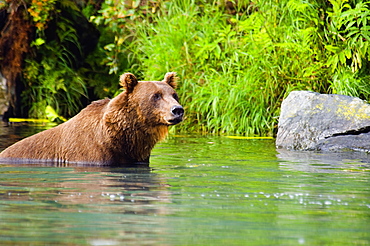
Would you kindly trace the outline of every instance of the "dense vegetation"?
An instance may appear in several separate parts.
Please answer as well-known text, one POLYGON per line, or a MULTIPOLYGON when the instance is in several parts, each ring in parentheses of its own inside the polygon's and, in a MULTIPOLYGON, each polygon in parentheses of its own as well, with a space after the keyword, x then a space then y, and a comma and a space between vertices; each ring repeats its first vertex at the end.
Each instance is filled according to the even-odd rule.
POLYGON ((76 113, 83 105, 80 97, 98 98, 113 95, 118 92, 117 82, 119 74, 130 71, 147 80, 159 80, 168 71, 176 71, 180 76, 179 93, 187 114, 187 120, 176 128, 185 131, 253 135, 272 135, 276 127, 281 101, 291 90, 309 90, 325 93, 336 93, 357 96, 368 100, 370 96, 369 70, 370 48, 370 2, 350 0, 309 1, 293 0, 225 1, 144 1, 122 1, 106 0, 102 2, 86 1, 90 4, 78 5, 71 0, 51 1, 33 0, 29 2, 28 12, 36 29, 31 46, 35 55, 27 57, 22 78, 26 85, 23 96, 31 116, 43 117, 47 106, 55 108, 58 113, 68 117, 76 113), (93 52, 84 52, 82 40, 71 19, 81 13, 100 31, 98 44, 93 52), (54 40, 47 37, 52 22, 56 32, 54 40), (44 4, 41 12, 37 14, 39 1, 44 4), (76 56, 76 51, 71 53, 71 47, 82 54, 90 54, 76 56), (62 11, 70 13, 70 18, 61 15, 62 11), (83 59, 83 64, 75 64, 83 59))

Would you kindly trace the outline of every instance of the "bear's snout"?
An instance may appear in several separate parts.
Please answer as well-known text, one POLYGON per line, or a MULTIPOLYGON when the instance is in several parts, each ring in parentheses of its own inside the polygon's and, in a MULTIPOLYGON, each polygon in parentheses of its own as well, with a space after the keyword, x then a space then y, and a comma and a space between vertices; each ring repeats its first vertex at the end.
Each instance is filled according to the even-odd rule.
POLYGON ((173 106, 171 109, 172 114, 176 117, 182 117, 184 113, 184 110, 182 106, 176 105, 177 106, 173 106))
POLYGON ((170 122, 168 123, 175 125, 173 124, 177 124, 180 123, 183 119, 184 111, 183 107, 179 105, 176 105, 171 108, 172 117, 174 117, 167 121, 170 122))

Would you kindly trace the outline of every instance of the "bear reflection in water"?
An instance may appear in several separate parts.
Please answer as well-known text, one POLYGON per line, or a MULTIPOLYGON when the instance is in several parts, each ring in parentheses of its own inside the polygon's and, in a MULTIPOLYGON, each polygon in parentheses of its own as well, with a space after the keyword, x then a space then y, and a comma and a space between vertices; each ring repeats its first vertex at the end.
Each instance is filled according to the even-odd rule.
MULTIPOLYGON (((28 176, 20 180, 12 178, 3 180, 2 186, 11 188, 1 196, 2 203, 8 208, 3 217, 6 221, 15 222, 9 227, 20 231, 20 240, 31 239, 37 244, 50 244, 49 238, 43 239, 45 234, 52 235, 52 244, 70 244, 74 245, 78 242, 106 240, 113 240, 110 245, 142 245, 143 239, 148 237, 151 241, 150 245, 163 245, 160 241, 168 233, 165 228, 168 222, 167 215, 174 213, 169 206, 172 202, 170 187, 165 177, 151 171, 150 167, 144 165, 134 168, 102 166, 79 166, 75 164, 64 164, 68 168, 44 169, 49 164, 32 164, 32 170, 29 174, 26 170, 16 172, 23 177, 28 176), (32 233, 28 233, 31 229, 32 233)), ((8 165, 10 170, 16 170, 14 165, 8 165)), ((99 243, 89 243, 93 245, 103 245, 99 243)))
POLYGON ((22 163, 44 162, 53 163, 85 163, 99 165, 123 165, 135 163, 148 164, 151 151, 155 144, 166 137, 168 130, 168 126, 178 124, 183 120, 184 110, 179 103, 178 95, 175 91, 176 85, 176 73, 172 72, 166 74, 163 81, 139 81, 132 73, 126 73, 120 76, 120 84, 125 91, 112 99, 104 99, 92 103, 70 120, 54 128, 39 133, 15 143, 0 153, 0 161, 22 163))

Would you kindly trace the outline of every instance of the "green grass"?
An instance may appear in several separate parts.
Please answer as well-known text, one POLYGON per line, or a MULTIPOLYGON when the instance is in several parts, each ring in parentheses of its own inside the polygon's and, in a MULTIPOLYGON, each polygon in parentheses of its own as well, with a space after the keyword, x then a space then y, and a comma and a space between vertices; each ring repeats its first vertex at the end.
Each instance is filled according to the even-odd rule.
POLYGON ((179 73, 181 80, 179 92, 187 113, 187 120, 178 128, 182 130, 211 133, 253 135, 272 135, 276 126, 280 103, 288 91, 295 89, 312 89, 321 85, 311 85, 317 81, 312 78, 312 71, 316 72, 317 65, 311 64, 313 53, 310 46, 304 43, 305 34, 296 27, 291 27, 293 17, 278 10, 286 9, 286 5, 268 6, 265 13, 254 12, 240 16, 225 14, 216 3, 205 3, 199 5, 192 1, 185 2, 171 1, 163 12, 150 19, 144 17, 139 25, 135 25, 136 39, 127 49, 135 55, 134 61, 140 65, 138 69, 146 79, 159 79, 168 71, 175 71, 179 73), (272 24, 280 23, 278 29, 272 24), (287 28, 291 29, 289 33, 285 32, 287 28), (275 12, 272 7, 279 8, 275 12))
MULTIPOLYGON (((182 103, 186 111, 186 121, 175 127, 177 131, 205 133, 272 136, 276 131, 281 101, 293 90, 309 90, 324 93, 337 93, 360 97, 368 100, 370 96, 369 74, 370 38, 370 19, 369 2, 349 0, 312 1, 290 0, 263 0, 257 1, 241 0, 234 4, 234 10, 227 9, 225 1, 188 0, 184 1, 149 1, 147 6, 127 6, 118 1, 105 0, 99 12, 90 18, 101 30, 100 47, 91 60, 92 64, 104 65, 111 77, 126 72, 134 72, 140 79, 151 80, 162 79, 167 71, 176 71, 180 78, 178 92, 182 103)), ((44 95, 55 89, 49 87, 49 82, 55 80, 52 72, 48 72, 44 65, 45 79, 38 82, 43 91, 38 92, 36 86, 30 86, 39 99, 34 104, 46 102, 44 106, 51 104, 62 116, 68 107, 75 109, 78 105, 78 99, 85 94, 86 82, 78 79, 71 79, 71 83, 62 81, 60 90, 65 97, 59 98, 59 94, 53 93, 52 102, 44 95)), ((102 95, 113 91, 118 80, 111 80, 112 86, 106 81, 92 81, 91 86, 102 95)), ((40 65, 31 63, 29 72, 36 71, 40 65)), ((73 75, 73 70, 62 67, 65 74, 73 75)), ((60 65, 69 63, 61 60, 60 65)), ((60 78, 60 74, 55 74, 55 78, 60 78)))

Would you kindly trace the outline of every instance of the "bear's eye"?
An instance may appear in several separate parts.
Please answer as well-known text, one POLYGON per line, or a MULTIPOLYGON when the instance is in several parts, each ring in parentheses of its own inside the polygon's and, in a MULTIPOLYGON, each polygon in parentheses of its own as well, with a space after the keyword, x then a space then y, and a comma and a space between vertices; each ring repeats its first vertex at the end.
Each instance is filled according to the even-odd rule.
POLYGON ((153 98, 154 101, 157 101, 161 99, 162 97, 161 93, 155 93, 152 98, 153 98))
POLYGON ((176 101, 179 101, 179 98, 176 92, 175 94, 174 92, 173 97, 176 101))

